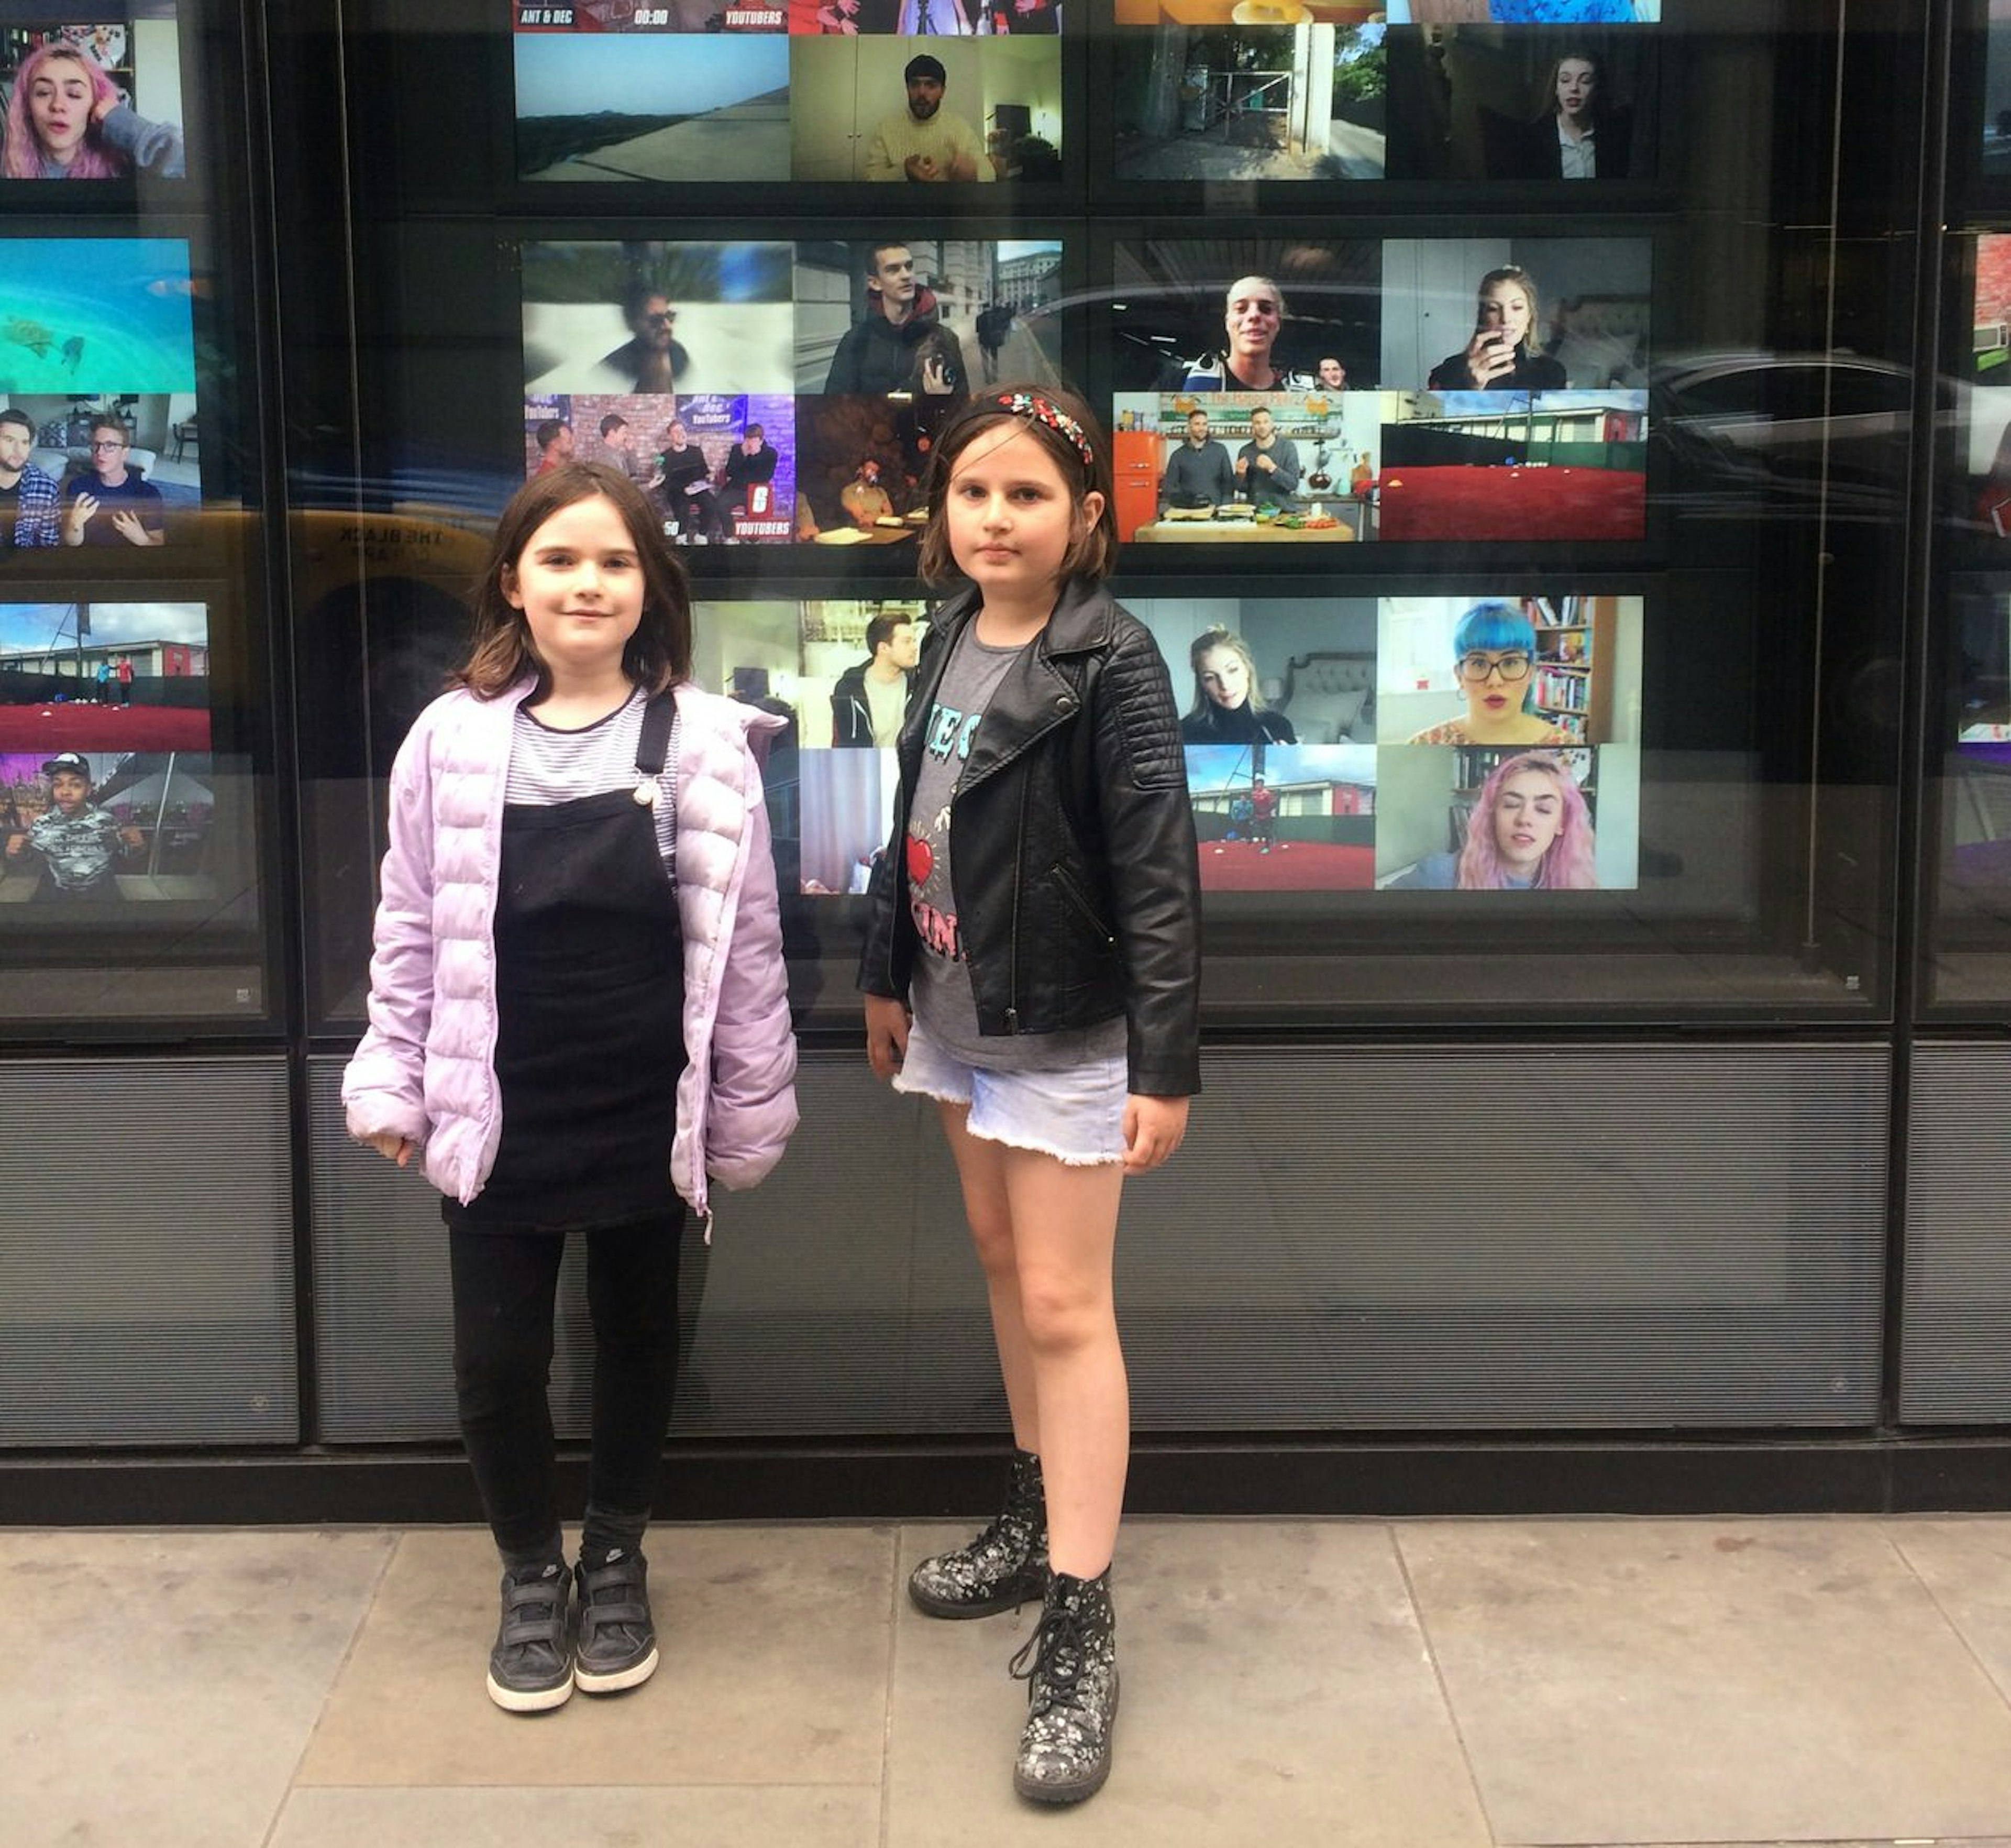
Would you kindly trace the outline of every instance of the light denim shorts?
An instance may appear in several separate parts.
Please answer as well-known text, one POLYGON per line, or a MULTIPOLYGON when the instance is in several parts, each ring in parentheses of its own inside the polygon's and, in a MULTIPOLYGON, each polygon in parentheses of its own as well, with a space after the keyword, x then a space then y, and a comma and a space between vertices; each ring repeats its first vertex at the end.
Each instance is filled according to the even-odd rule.
POLYGON ((1126 1152, 1122 1120, 1128 1094, 1127 1059, 1120 1056, 1052 1070, 1000 1071, 973 1066, 933 1042, 918 1024, 911 1021, 905 1060, 892 1081, 895 1090, 969 1106, 968 1127, 973 1135, 1012 1147, 1044 1152, 1071 1166, 1122 1163, 1126 1152))

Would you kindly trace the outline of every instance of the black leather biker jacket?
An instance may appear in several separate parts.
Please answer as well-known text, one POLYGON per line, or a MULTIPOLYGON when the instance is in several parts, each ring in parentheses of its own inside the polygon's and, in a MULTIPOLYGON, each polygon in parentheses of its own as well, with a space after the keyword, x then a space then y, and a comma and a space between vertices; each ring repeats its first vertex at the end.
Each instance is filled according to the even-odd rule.
MULTIPOLYGON (((951 802, 950 852, 961 936, 973 983, 980 1031, 987 1035, 1052 1032, 1127 1017, 1128 1086, 1136 1094, 1175 1097, 1198 1091, 1199 871, 1179 723, 1167 670, 1149 632, 1098 586, 1071 582, 1040 636, 1009 668, 987 710, 951 802)), ((905 999, 918 942, 909 908, 905 849, 909 800, 919 773, 929 715, 949 652, 979 606, 974 589, 956 596, 932 617, 897 749, 902 778, 891 842, 875 874, 859 984, 867 992, 905 999)))

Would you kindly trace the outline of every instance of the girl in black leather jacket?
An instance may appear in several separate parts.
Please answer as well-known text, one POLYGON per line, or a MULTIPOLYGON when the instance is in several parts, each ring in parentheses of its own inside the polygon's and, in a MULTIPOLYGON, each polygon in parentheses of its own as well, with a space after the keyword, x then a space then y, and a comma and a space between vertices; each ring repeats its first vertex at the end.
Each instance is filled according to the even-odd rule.
POLYGON ((976 1618, 1041 1597, 1042 1623, 1013 1666, 1030 1683, 1015 1787, 1034 1801, 1070 1803, 1091 1796, 1108 1775, 1119 1682, 1108 1581, 1128 1458, 1128 1403, 1111 1277, 1123 1177, 1158 1166, 1180 1143, 1198 1075, 1198 876, 1178 720, 1166 665, 1148 632, 1101 588, 1115 554, 1108 449, 1085 407, 1068 393, 1026 385, 975 398, 944 430, 934 461, 921 567, 928 581, 966 580, 932 621, 898 748, 902 775, 892 842, 876 878, 863 970, 869 1058, 877 1074, 937 1100, 956 1163, 989 1301, 1016 1447, 1004 1512, 973 1541, 916 1567, 909 1594, 931 1615, 976 1618))

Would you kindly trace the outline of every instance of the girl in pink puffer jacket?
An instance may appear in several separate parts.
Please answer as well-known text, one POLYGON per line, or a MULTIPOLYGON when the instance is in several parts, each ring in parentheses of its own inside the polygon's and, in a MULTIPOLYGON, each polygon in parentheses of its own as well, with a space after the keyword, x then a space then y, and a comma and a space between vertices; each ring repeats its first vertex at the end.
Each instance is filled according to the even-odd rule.
POLYGON ((450 1232, 459 1419, 504 1567, 500 1627, 489 1660, 488 1693, 506 1711, 530 1712, 646 1681, 658 1661, 641 1544, 657 1487, 676 1369, 678 1253, 687 1203, 709 1223, 708 1179, 748 1187, 773 1167, 796 1123, 795 1062, 759 756, 785 721, 691 686, 691 605, 683 571, 635 485, 607 465, 568 464, 532 479, 506 507, 477 595, 475 646, 450 691, 421 714, 394 764, 366 1031, 343 1083, 349 1133, 402 1166, 421 1150, 450 1232), (585 1237, 596 1373, 588 1500, 578 1569, 564 1562, 546 1389, 557 1277, 568 1231, 585 1237))

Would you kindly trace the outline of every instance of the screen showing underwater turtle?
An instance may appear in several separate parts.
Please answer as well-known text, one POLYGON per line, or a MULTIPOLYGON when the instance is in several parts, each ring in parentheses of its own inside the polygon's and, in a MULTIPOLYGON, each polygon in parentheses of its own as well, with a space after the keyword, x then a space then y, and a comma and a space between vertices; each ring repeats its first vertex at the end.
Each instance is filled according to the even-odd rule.
POLYGON ((23 238, 0 241, 0 451, 17 501, 10 546, 155 547, 169 543, 200 502, 199 466, 191 444, 198 418, 192 281, 187 242, 173 239, 23 238))

